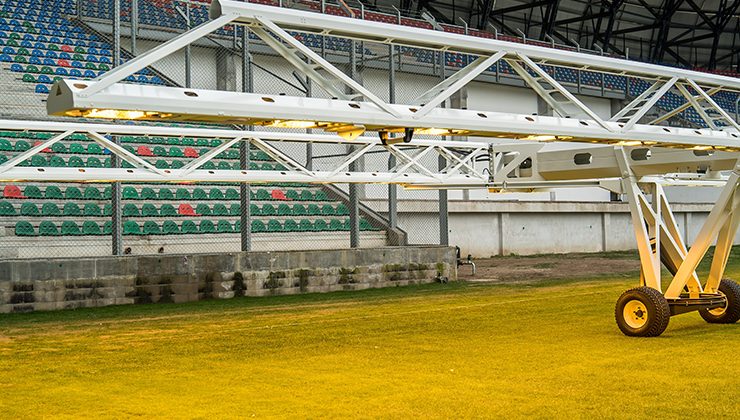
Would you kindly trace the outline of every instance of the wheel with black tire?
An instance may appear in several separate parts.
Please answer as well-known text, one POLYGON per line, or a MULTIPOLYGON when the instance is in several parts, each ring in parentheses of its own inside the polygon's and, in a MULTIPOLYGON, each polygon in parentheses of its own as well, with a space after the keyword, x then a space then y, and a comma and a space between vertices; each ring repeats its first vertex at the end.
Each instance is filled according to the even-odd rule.
POLYGON ((725 307, 710 309, 703 309, 699 311, 702 318, 709 323, 724 324, 731 324, 740 321, 740 284, 728 279, 723 279, 720 283, 718 290, 720 294, 724 295, 727 300, 725 307))
POLYGON ((629 290, 623 293, 618 300, 615 309, 615 319, 620 330, 627 336, 642 337, 655 337, 661 335, 667 327, 671 316, 669 305, 662 293, 655 289, 644 286, 629 290))

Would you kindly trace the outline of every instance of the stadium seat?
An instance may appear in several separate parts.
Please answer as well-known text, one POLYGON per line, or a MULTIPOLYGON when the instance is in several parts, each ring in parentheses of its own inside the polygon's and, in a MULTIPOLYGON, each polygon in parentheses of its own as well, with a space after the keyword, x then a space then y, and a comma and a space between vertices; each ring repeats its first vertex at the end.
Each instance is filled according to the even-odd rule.
POLYGON ((314 227, 311 221, 307 219, 301 219, 299 223, 299 230, 302 231, 313 231, 314 227))
POLYGON ((159 212, 162 217, 176 216, 179 214, 178 213, 174 206, 170 204, 164 204, 160 207, 159 212))
POLYGON ((102 215, 102 212, 101 207, 94 203, 86 203, 84 206, 83 213, 85 216, 98 217, 102 215))
POLYGON ((291 219, 286 219, 283 226, 283 230, 287 232, 296 232, 300 231, 299 225, 298 224, 295 220, 291 219))
POLYGON ((233 188, 227 188, 225 194, 225 199, 228 200, 239 200, 240 198, 240 194, 238 190, 233 188))
POLYGON ((212 209, 212 214, 215 216, 225 216, 229 215, 229 211, 225 205, 221 203, 217 203, 216 205, 215 203, 212 209))
POLYGON ((302 215, 306 215, 307 213, 306 207, 301 204, 294 204, 292 210, 292 214, 297 216, 302 215))
POLYGON ((60 188, 54 185, 51 185, 46 187, 45 192, 45 197, 48 199, 62 199, 64 198, 62 192, 60 188))
POLYGON ((211 209, 207 204, 203 203, 199 203, 196 207, 195 212, 196 214, 201 215, 211 215, 211 209))
POLYGON ((105 235, 111 235, 112 231, 112 221, 109 220, 105 222, 102 229, 102 234, 105 235))
POLYGON ((344 225, 343 221, 336 219, 331 219, 328 226, 328 230, 331 231, 340 231, 344 230, 344 225))
POLYGON ((82 229, 82 235, 91 235, 98 236, 102 234, 102 232, 98 224, 93 221, 88 220, 83 222, 82 229))
POLYGON ((83 235, 79 227, 76 222, 72 221, 63 221, 61 227, 61 235, 66 236, 76 236, 83 235))
POLYGON ((250 214, 253 215, 261 215, 261 210, 259 206, 255 204, 250 204, 250 214))
POLYGON ((283 229, 282 225, 278 220, 274 219, 270 219, 268 222, 267 227, 267 231, 270 232, 279 232, 283 231, 283 229))
POLYGON ((39 235, 44 236, 59 236, 59 231, 57 227, 53 221, 45 220, 40 223, 39 228, 39 235))
POLYGON ((341 216, 345 215, 349 215, 349 211, 345 204, 341 203, 336 207, 335 214, 341 216))
POLYGON ((178 214, 182 216, 195 216, 197 215, 191 205, 183 203, 179 205, 178 210, 178 214))
POLYGON ((256 200, 270 200, 273 198, 272 197, 268 191, 264 189, 258 189, 256 192, 255 196, 256 200))
POLYGON ((65 191, 65 198, 69 200, 78 200, 83 198, 82 192, 81 192, 79 188, 75 187, 67 187, 65 191))
POLYGON ((317 216, 321 214, 320 208, 315 204, 309 204, 307 207, 307 214, 311 216, 317 216))
POLYGON ((266 204, 262 206, 261 210, 261 214, 267 216, 275 215, 277 214, 276 210, 274 206, 270 204, 266 204))
POLYGON ((209 199, 214 200, 224 200, 224 195, 222 191, 220 189, 216 188, 212 188, 209 192, 209 199))
POLYGON ((290 206, 284 203, 282 203, 278 206, 277 210, 277 214, 281 216, 288 216, 292 215, 292 210, 290 206))
POLYGON ((26 198, 21 191, 20 188, 14 185, 6 185, 3 190, 3 196, 6 198, 26 198))
POLYGON ((305 189, 301 191, 300 196, 300 200, 303 201, 311 201, 314 199, 314 195, 313 194, 310 190, 305 189))
POLYGON ((165 234, 179 234, 180 232, 179 226, 174 221, 170 220, 165 220, 162 226, 162 233, 165 234))
POLYGON ((181 233, 186 234, 198 233, 198 228, 194 222, 190 220, 187 220, 182 223, 181 228, 181 233))
POLYGON ((123 217, 136 217, 140 216, 140 212, 138 207, 134 204, 132 203, 128 203, 123 206, 122 213, 123 217))
POLYGON ((235 203, 230 206, 228 211, 230 216, 239 216, 241 213, 241 204, 237 203, 235 203))
POLYGON ((329 200, 328 196, 327 195, 324 191, 320 190, 318 191, 317 191, 314 197, 314 200, 317 201, 325 201, 329 200))
POLYGON ((37 236, 33 226, 30 222, 26 221, 20 221, 15 224, 15 235, 20 236, 37 236))
POLYGON ((4 200, 0 200, 0 216, 15 216, 16 212, 14 206, 9 202, 4 200))
POLYGON ((159 200, 173 200, 174 196, 171 190, 167 188, 161 188, 158 193, 158 196, 159 200))
POLYGON ((216 229, 217 233, 230 233, 234 231, 232 226, 230 222, 226 220, 219 220, 217 223, 216 229))
POLYGON ((155 217, 159 216, 159 212, 154 204, 150 203, 146 203, 142 205, 141 210, 141 215, 144 217, 155 217))
POLYGON ((199 229, 200 233, 216 233, 216 229, 213 223, 209 220, 201 220, 199 229))
POLYGON ((192 194, 192 199, 195 200, 205 200, 209 199, 207 194, 203 189, 199 188, 194 188, 192 194))
POLYGON ((37 206, 35 204, 31 203, 23 203, 21 206, 20 210, 20 214, 23 216, 39 216, 39 210, 37 206))
POLYGON ((327 216, 331 216, 335 215, 335 211, 334 207, 329 204, 325 204, 321 209, 321 214, 327 216))
POLYGON ((314 222, 314 230, 317 231, 326 231, 328 230, 328 226, 325 220, 319 219, 314 222))
POLYGON ((162 232, 159 226, 156 222, 152 221, 146 221, 143 226, 142 233, 145 235, 158 235, 162 234, 162 232))
POLYGON ((134 187, 129 186, 122 188, 122 198, 124 199, 137 200, 139 199, 139 195, 137 191, 134 187))
POLYGON ((262 221, 258 220, 253 220, 251 224, 251 232, 255 233, 260 232, 264 232, 267 230, 266 227, 262 221))
POLYGON ((66 202, 63 207, 63 211, 62 212, 63 216, 79 216, 81 213, 80 207, 75 203, 73 202, 66 202))
POLYGON ((124 235, 139 235, 141 234, 141 230, 139 225, 137 222, 130 220, 124 222, 122 231, 124 235))

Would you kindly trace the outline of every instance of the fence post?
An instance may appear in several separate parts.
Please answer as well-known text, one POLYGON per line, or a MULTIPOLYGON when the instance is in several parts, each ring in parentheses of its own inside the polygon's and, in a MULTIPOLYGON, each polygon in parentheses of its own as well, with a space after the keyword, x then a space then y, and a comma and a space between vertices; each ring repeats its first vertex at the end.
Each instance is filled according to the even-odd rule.
MULTIPOLYGON (((241 210, 240 214, 241 234, 241 251, 251 251, 252 247, 251 240, 251 190, 250 185, 246 183, 240 184, 240 198, 241 210)), ((242 64, 242 92, 253 92, 253 75, 251 69, 251 58, 249 50, 249 43, 248 28, 245 26, 242 27, 241 48, 242 64)), ((242 170, 248 170, 250 162, 250 142, 242 141, 239 146, 240 154, 240 166, 242 170)))
MULTIPOLYGON (((448 194, 448 191, 445 189, 439 189, 439 235, 440 245, 449 246, 448 194)), ((445 80, 445 63, 446 65, 445 55, 446 55, 444 51, 440 51, 439 57, 440 73, 440 79, 445 80)), ((446 159, 440 155, 438 158, 438 166, 440 170, 444 169, 446 166, 446 159)), ((445 107, 445 102, 441 102, 440 107, 445 107)))
MULTIPOLYGON (((397 185, 393 184, 388 184, 388 222, 391 229, 397 228, 398 219, 397 218, 397 207, 398 203, 397 190, 397 185)), ((389 44, 389 56, 388 60, 389 68, 389 102, 394 104, 396 100, 395 89, 395 58, 396 48, 393 44, 389 44)), ((396 157, 389 153, 388 162, 388 168, 391 169, 396 166, 396 157)), ((401 245, 403 244, 397 243, 396 245, 401 245)))
MULTIPOLYGON (((111 198, 112 218, 111 222, 112 248, 112 254, 118 256, 123 255, 121 198, 122 186, 121 182, 114 182, 111 186, 111 198)), ((114 7, 112 19, 113 21, 113 55, 112 66, 117 68, 121 63, 121 21, 120 17, 121 7, 121 0, 114 0, 114 7)), ((116 168, 121 168, 121 160, 116 154, 111 154, 111 167, 116 168)), ((116 144, 120 144, 120 138, 114 135, 113 140, 116 144)))
MULTIPOLYGON (((348 188, 349 190, 349 209, 350 231, 350 248, 357 248, 360 246, 359 215, 359 201, 358 188, 357 184, 350 183, 348 188)), ((356 47, 356 43, 353 39, 350 43, 349 63, 350 67, 350 77, 355 80, 357 79, 356 47)), ((357 167, 356 162, 354 162, 349 165, 349 171, 351 172, 355 171, 357 167)), ((355 148, 354 146, 349 146, 348 151, 350 154, 355 148)))

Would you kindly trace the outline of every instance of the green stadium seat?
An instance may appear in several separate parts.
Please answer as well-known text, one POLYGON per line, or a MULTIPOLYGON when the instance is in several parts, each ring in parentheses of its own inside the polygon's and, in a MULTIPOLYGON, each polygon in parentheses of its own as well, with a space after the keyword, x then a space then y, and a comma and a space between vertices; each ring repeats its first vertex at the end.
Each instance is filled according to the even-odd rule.
POLYGON ((292 189, 288 189, 285 194, 287 198, 288 198, 292 200, 299 200, 301 199, 299 194, 296 190, 292 189))
MULTIPOLYGON (((86 152, 84 146, 78 143, 71 143, 69 149, 69 153, 74 154, 85 154, 86 152)), ((58 152, 52 148, 52 150, 58 153, 65 153, 62 151, 63 152, 58 152)), ((54 146, 60 145, 62 143, 56 143, 54 146)))
POLYGON ((83 198, 83 195, 79 188, 75 187, 67 187, 65 191, 65 198, 69 200, 78 200, 83 198))
POLYGON ((301 191, 300 196, 300 200, 303 201, 312 201, 314 198, 314 196, 311 190, 310 190, 305 189, 301 191))
POLYGON ((267 204, 263 205, 261 210, 261 214, 266 216, 275 215, 277 214, 276 210, 274 206, 270 204, 267 204))
POLYGON ((260 232, 264 232, 267 230, 265 225, 262 221, 258 220, 253 220, 251 224, 251 232, 254 233, 260 232))
POLYGON ((122 198, 125 199, 139 200, 139 195, 137 191, 134 187, 128 186, 127 186, 122 189, 122 198))
POLYGON ((177 211, 173 205, 171 204, 164 204, 160 207, 159 211, 160 215, 164 217, 174 216, 178 215, 177 211))
POLYGON ((281 216, 287 216, 292 215, 292 210, 290 206, 284 203, 280 203, 282 204, 279 204, 277 210, 277 214, 281 216))
POLYGON ((331 219, 328 226, 328 230, 333 231, 342 231, 344 228, 344 224, 342 220, 335 219, 331 219))
POLYGON ((213 161, 208 161, 201 166, 200 169, 207 170, 213 170, 217 169, 216 166, 213 161))
POLYGON ((86 187, 83 194, 83 198, 89 200, 98 200, 102 199, 102 196, 99 190, 95 187, 86 187))
POLYGON ((145 187, 141 189, 140 195, 140 199, 145 200, 155 200, 157 199, 157 195, 155 191, 151 188, 149 187, 145 187))
POLYGON ((311 221, 307 219, 301 219, 299 223, 299 230, 302 231, 313 231, 314 227, 311 221))
POLYGON ((23 152, 29 150, 31 146, 30 145, 27 141, 23 140, 17 140, 15 144, 15 151, 19 152, 23 152))
POLYGON ((286 219, 283 226, 283 230, 287 232, 296 232, 300 231, 298 223, 295 220, 291 219, 286 219))
POLYGON ((152 151, 155 156, 161 156, 159 157, 167 156, 167 152, 165 148, 161 146, 156 146, 152 148, 152 151))
POLYGON ((143 231, 141 232, 145 235, 158 235, 162 234, 162 232, 159 226, 156 222, 152 221, 146 221, 143 226, 143 231))
POLYGON ((180 145, 180 139, 176 137, 168 137, 166 138, 165 139, 165 144, 170 145, 180 145))
POLYGON ((211 148, 212 147, 216 147, 221 145, 222 144, 222 140, 218 139, 211 139, 209 144, 211 148))
POLYGON ((102 212, 101 207, 94 203, 85 203, 83 212, 84 216, 97 217, 101 216, 102 212))
POLYGON ((302 215, 306 215, 307 213, 306 207, 300 204, 294 204, 292 210, 292 214, 297 216, 302 215))
POLYGON ((323 190, 318 190, 320 191, 317 191, 314 197, 314 200, 317 201, 328 201, 329 199, 327 195, 323 190))
POLYGON ((170 167, 172 169, 180 169, 186 165, 181 161, 179 160, 175 160, 171 162, 170 167))
POLYGON ((102 231, 103 231, 103 235, 111 235, 112 233, 112 221, 109 220, 104 223, 102 231))
POLYGON ((30 164, 31 166, 40 167, 44 167, 48 166, 48 163, 44 157, 39 155, 35 155, 31 157, 30 164))
POLYGON ((231 170, 232 168, 229 162, 225 161, 222 160, 221 162, 220 160, 217 166, 217 169, 222 170, 231 170))
POLYGON ((202 233, 216 233, 216 229, 213 223, 209 220, 203 220, 200 222, 200 226, 199 231, 202 233))
POLYGON ((259 166, 261 170, 269 171, 273 170, 273 166, 269 163, 266 162, 259 166))
POLYGON ((335 211, 334 207, 329 204, 327 204, 323 206, 321 210, 322 215, 331 216, 335 215, 335 211))
POLYGON ((0 138, 0 151, 12 151, 14 150, 12 145, 10 141, 9 140, 0 138))
POLYGON ((64 159, 59 156, 54 155, 49 158, 49 166, 52 167, 65 167, 66 165, 64 159))
POLYGON ((94 157, 88 157, 85 166, 89 168, 99 168, 103 167, 103 163, 98 158, 94 157))
POLYGON ((370 222, 365 219, 361 219, 359 223, 359 227, 361 231, 369 231, 376 230, 376 228, 371 225, 370 222))
POLYGON ((98 224, 92 221, 88 220, 83 223, 82 228, 82 234, 85 235, 92 235, 97 236, 102 235, 102 232, 98 224))
POLYGON ((249 170, 259 170, 259 166, 258 164, 254 162, 250 162, 249 165, 249 170))
POLYGON ((237 220, 234 225, 234 231, 237 232, 241 232, 241 221, 239 220, 237 220))
POLYGON ((255 204, 250 204, 250 214, 253 215, 259 215, 261 214, 261 210, 259 206, 255 204))
POLYGON ((241 204, 237 203, 236 204, 232 204, 229 208, 229 214, 233 216, 239 216, 241 213, 241 204))
POLYGON ((0 202, 0 216, 15 216, 16 212, 14 206, 10 202, 3 200, 1 201, 0 202))
POLYGON ((139 225, 136 221, 130 220, 124 222, 122 231, 124 235, 141 235, 141 230, 139 225))
POLYGON ((77 156, 73 156, 69 158, 67 165, 69 167, 74 167, 78 168, 86 166, 84 162, 81 157, 77 156))
POLYGON ((72 221, 63 221, 61 227, 61 235, 66 236, 78 236, 82 234, 80 229, 76 222, 72 221))
POLYGON ((187 189, 183 188, 178 188, 175 195, 177 200, 189 200, 191 199, 191 195, 190 193, 187 189))
POLYGON ((42 199, 43 195, 39 187, 38 187, 34 185, 30 185, 25 187, 23 195, 28 198, 33 199, 42 199))
POLYGON ((209 140, 204 138, 198 138, 196 141, 196 146, 201 147, 208 147, 209 145, 209 140))
MULTIPOLYGON (((62 143, 60 142, 56 142, 58 143, 53 144, 51 148, 52 152, 57 153, 65 153, 68 151, 67 150, 66 146, 62 143)), ((74 153, 71 151, 70 149, 70 153, 74 153)))
POLYGON ((219 220, 217 223, 216 229, 217 233, 231 233, 233 232, 233 228, 230 222, 226 220, 219 220))
POLYGON ((211 209, 207 204, 203 203, 199 203, 196 207, 195 212, 199 215, 210 215, 212 214, 211 209))
POLYGON ((163 159, 160 159, 156 161, 154 166, 159 169, 168 169, 170 168, 170 164, 167 161, 163 159))
POLYGON ((110 203, 106 203, 103 208, 103 216, 112 216, 112 206, 110 203))
POLYGON ((81 211, 79 206, 76 203, 72 202, 66 202, 63 207, 63 212, 62 212, 64 216, 77 216, 81 215, 81 211))
POLYGON ((171 190, 167 188, 161 188, 158 193, 158 199, 161 200, 173 200, 174 196, 171 190))
POLYGON ((112 187, 110 186, 106 186, 104 189, 103 194, 103 198, 107 200, 110 200, 112 197, 112 187))
POLYGON ((170 220, 165 220, 162 226, 162 233, 165 234, 178 234, 180 233, 179 226, 174 221, 170 220))
POLYGON ((272 200, 272 196, 271 195, 267 190, 263 189, 258 189, 256 192, 255 196, 256 200, 263 200, 261 201, 268 200, 272 200))
POLYGON ((44 204, 41 208, 41 215, 44 216, 61 216, 61 212, 59 211, 59 207, 57 207, 57 205, 53 203, 44 203, 44 204))
POLYGON ((283 226, 279 221, 274 219, 270 219, 267 223, 267 231, 270 232, 282 232, 283 230, 283 226))
POLYGON ((30 222, 26 221, 18 221, 15 226, 15 235, 20 236, 37 236, 33 226, 30 222))
POLYGON ((238 200, 240 199, 240 195, 239 190, 232 188, 228 188, 225 192, 225 199, 228 200, 238 200))
POLYGON ((224 200, 224 195, 222 191, 220 189, 216 188, 212 188, 209 192, 209 199, 214 200, 224 200))
POLYGON ((23 216, 39 216, 39 210, 37 206, 35 204, 31 203, 23 203, 21 206, 20 210, 20 214, 23 216))
MULTIPOLYGON (((172 147, 169 149, 168 156, 173 157, 184 157, 184 154, 182 149, 178 147, 172 147)), ((177 139, 173 139, 176 141, 177 141, 177 139)))
POLYGON ((193 221, 189 220, 187 220, 182 223, 181 227, 181 231, 183 234, 187 234, 198 233, 198 229, 196 225, 193 221))
POLYGON ((309 204, 307 207, 307 214, 311 216, 316 216, 321 214, 320 208, 315 204, 309 204))
POLYGON ((36 77, 31 74, 26 73, 25 75, 24 73, 21 80, 24 82, 29 83, 35 83, 36 81, 36 77))
POLYGON ((123 206, 122 213, 123 217, 136 217, 140 216, 140 212, 138 207, 134 204, 132 203, 128 203, 123 206))
POLYGON ((319 219, 314 222, 314 230, 317 231, 324 231, 328 230, 328 226, 325 220, 319 219))
POLYGON ((341 216, 349 215, 349 211, 345 204, 341 203, 336 207, 335 213, 336 215, 341 216))
POLYGON ((39 235, 44 236, 59 236, 59 231, 56 225, 52 221, 46 220, 40 223, 39 228, 39 235))
POLYGON ((90 154, 103 154, 103 151, 100 145, 96 143, 89 143, 87 147, 87 153, 90 154))
POLYGON ((194 200, 205 200, 209 199, 207 194, 203 189, 199 188, 195 188, 193 189, 192 198, 194 200))
POLYGON ((159 212, 154 204, 150 203, 146 203, 142 205, 141 211, 141 215, 144 217, 155 217, 159 216, 159 212))
POLYGON ((195 145, 195 140, 194 138, 184 137, 186 138, 182 138, 180 144, 184 146, 191 146, 195 145))
POLYGON ((218 203, 213 206, 212 210, 212 214, 215 216, 226 216, 230 213, 229 212, 227 208, 224 204, 218 203))

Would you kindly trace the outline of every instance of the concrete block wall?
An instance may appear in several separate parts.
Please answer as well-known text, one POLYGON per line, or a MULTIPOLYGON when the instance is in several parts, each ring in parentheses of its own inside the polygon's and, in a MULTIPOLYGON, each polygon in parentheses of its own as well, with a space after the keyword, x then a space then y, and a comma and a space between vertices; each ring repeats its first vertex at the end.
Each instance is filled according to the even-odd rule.
POLYGON ((430 246, 426 247, 391 247, 363 249, 176 255, 33 260, 9 260, 0 262, 0 313, 68 309, 114 305, 197 301, 211 298, 226 299, 238 296, 257 296, 352 290, 434 282, 444 278, 456 280, 455 249, 450 247, 430 246))

